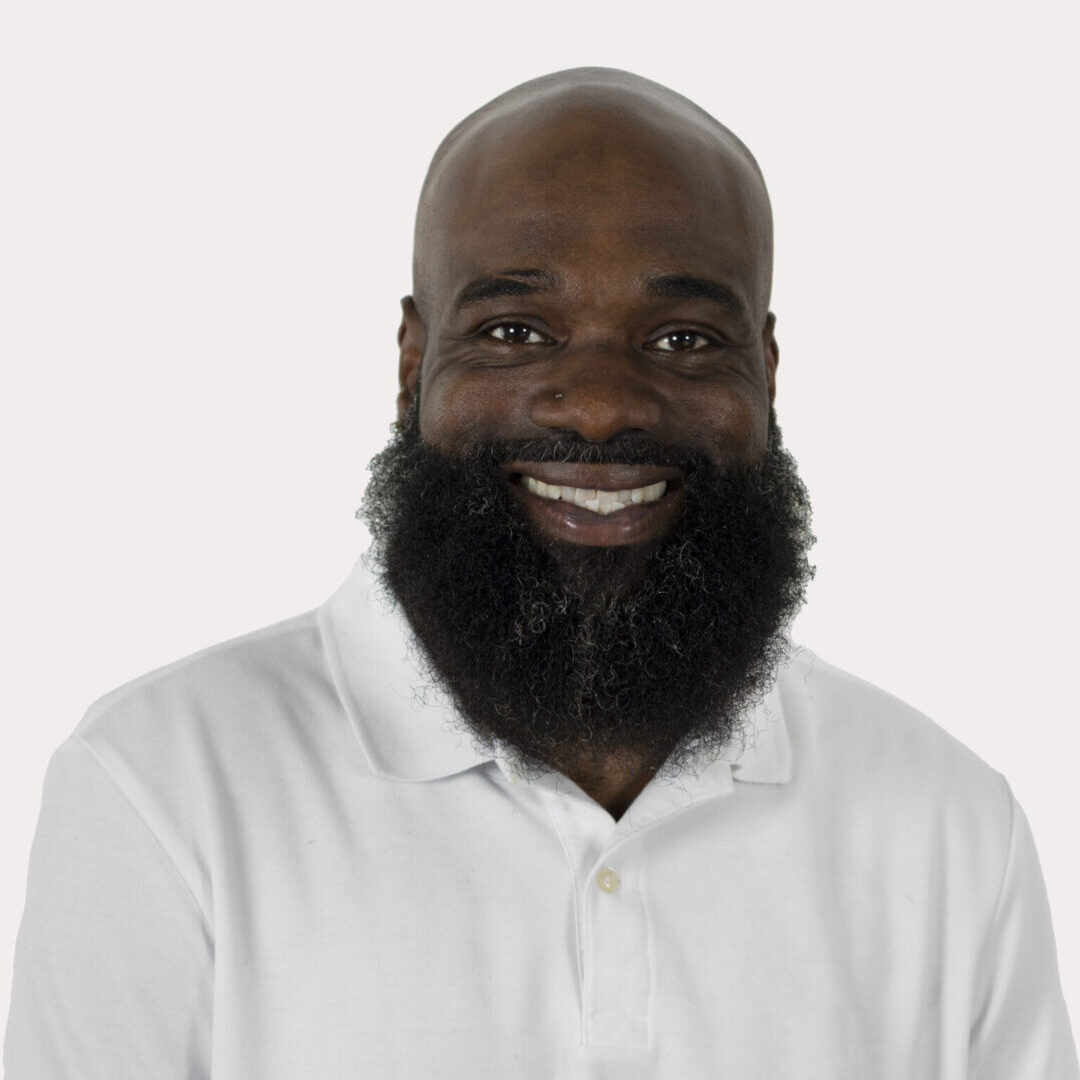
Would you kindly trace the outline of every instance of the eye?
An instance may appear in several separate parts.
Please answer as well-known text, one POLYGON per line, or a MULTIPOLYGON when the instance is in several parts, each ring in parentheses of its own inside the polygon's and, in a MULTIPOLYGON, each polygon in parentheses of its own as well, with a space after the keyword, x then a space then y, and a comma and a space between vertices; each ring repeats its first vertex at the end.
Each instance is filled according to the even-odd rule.
POLYGON ((518 345, 527 345, 542 344, 546 342, 547 338, 526 324, 511 322, 506 322, 488 328, 483 332, 487 335, 507 344, 518 345))
POLYGON ((665 334, 647 343, 649 347, 662 351, 673 352, 688 352, 717 345, 716 340, 697 331, 686 329, 680 329, 665 334))

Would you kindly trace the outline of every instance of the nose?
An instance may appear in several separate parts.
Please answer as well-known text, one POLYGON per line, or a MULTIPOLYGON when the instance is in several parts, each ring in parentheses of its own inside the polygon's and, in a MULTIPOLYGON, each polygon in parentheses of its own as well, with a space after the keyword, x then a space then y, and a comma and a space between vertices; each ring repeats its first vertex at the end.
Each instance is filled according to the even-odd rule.
POLYGON ((620 433, 633 430, 654 431, 662 420, 661 401, 648 380, 646 361, 630 352, 611 347, 594 347, 580 350, 554 366, 550 376, 536 394, 531 407, 531 421, 542 428, 575 433, 589 442, 605 442, 620 433))

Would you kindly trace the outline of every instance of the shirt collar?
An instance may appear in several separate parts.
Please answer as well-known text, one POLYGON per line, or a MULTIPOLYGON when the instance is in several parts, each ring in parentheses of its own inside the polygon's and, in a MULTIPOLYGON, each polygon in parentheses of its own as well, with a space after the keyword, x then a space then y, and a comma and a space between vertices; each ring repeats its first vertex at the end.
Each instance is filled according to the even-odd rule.
MULTIPOLYGON (((495 755, 477 749, 450 701, 425 672, 422 657, 405 619, 368 565, 368 556, 360 556, 345 581, 318 610, 317 617, 333 681, 372 769, 379 775, 401 781, 433 781, 497 759, 495 755)), ((751 707, 742 737, 718 758, 730 764, 732 778, 740 782, 785 784, 791 779, 793 754, 776 686, 760 701, 751 707)))

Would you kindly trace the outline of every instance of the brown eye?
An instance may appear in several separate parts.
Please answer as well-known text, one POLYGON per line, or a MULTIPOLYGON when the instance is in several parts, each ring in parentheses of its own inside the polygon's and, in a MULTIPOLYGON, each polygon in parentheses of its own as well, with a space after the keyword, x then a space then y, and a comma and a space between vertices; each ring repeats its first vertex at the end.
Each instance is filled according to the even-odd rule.
POLYGON ((661 351, 684 352, 706 347, 715 344, 712 340, 699 332, 691 330, 677 330, 663 335, 650 343, 652 347, 661 351))
POLYGON ((525 324, 515 323, 503 323, 489 328, 485 333, 494 338, 507 344, 524 345, 541 344, 546 340, 544 336, 525 324))

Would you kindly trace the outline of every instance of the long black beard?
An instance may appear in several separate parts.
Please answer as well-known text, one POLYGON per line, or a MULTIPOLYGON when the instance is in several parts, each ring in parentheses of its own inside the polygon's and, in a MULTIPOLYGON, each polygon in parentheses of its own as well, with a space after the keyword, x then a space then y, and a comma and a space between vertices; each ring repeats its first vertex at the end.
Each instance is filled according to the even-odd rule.
POLYGON ((766 693, 788 646, 784 631, 803 601, 813 570, 806 557, 813 542, 808 495, 772 415, 768 449, 759 464, 719 470, 699 455, 678 447, 620 438, 599 445, 573 439, 486 442, 463 456, 448 455, 421 440, 415 404, 370 467, 371 477, 361 510, 374 539, 372 554, 384 585, 401 606, 425 655, 430 674, 450 695, 479 748, 507 755, 528 775, 550 767, 564 772, 583 762, 631 763, 674 775, 699 756, 708 759, 733 740, 746 707, 766 693), (551 460, 676 465, 685 471, 682 513, 668 537, 653 546, 591 548, 542 538, 519 510, 499 466, 513 460, 551 460))

